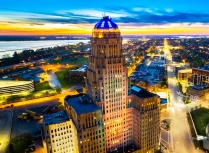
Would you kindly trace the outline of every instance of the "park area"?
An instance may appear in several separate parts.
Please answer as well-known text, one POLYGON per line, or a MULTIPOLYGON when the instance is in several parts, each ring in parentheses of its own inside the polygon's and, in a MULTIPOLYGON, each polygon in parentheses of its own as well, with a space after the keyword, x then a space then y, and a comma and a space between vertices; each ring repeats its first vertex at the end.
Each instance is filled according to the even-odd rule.
POLYGON ((68 78, 65 76, 67 76, 70 69, 73 69, 71 68, 66 68, 66 69, 56 72, 57 77, 62 86, 63 89, 66 89, 70 87, 70 83, 68 78))
POLYGON ((200 108, 195 110, 191 112, 191 115, 193 119, 194 125, 195 123, 196 130, 198 135, 206 136, 206 127, 209 122, 209 109, 202 107, 204 108, 200 108))
POLYGON ((77 58, 71 58, 61 59, 55 60, 48 62, 51 64, 64 64, 65 65, 66 64, 78 66, 78 67, 83 65, 86 64, 87 64, 87 62, 88 58, 83 57, 79 57, 77 58))
POLYGON ((36 85, 36 91, 49 90, 53 89, 51 88, 48 81, 45 81, 37 84, 36 85))
POLYGON ((66 69, 56 72, 57 77, 60 83, 61 84, 63 89, 68 89, 74 85, 77 84, 75 85, 79 85, 83 86, 86 84, 83 82, 79 82, 75 83, 70 81, 68 77, 69 70, 73 69, 71 68, 66 68, 66 69))
MULTIPOLYGON (((72 65, 72 67, 63 69, 56 72, 55 73, 63 89, 67 89, 74 85, 75 85, 75 83, 70 81, 68 77, 68 74, 70 70, 75 69, 87 64, 87 62, 88 58, 82 57, 78 58, 76 59, 78 60, 71 62, 73 61, 68 61, 68 64, 71 65, 72 65)), ((82 85, 83 87, 84 83, 82 82, 78 82, 80 83, 76 83, 76 85, 82 85)), ((62 61, 65 62, 67 61, 62 61)))

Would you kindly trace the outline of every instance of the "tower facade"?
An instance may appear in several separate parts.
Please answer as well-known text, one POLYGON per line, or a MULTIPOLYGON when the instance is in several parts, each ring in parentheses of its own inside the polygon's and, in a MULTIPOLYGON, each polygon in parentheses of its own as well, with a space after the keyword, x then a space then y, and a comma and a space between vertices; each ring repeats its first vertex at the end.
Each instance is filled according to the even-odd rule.
POLYGON ((78 95, 69 96, 65 97, 65 107, 68 114, 72 120, 77 130, 77 136, 79 153, 106 153, 105 137, 104 132, 104 125, 102 119, 102 113, 101 108, 97 106, 89 96, 89 95, 82 94, 78 94, 78 95))
POLYGON ((87 92, 97 103, 102 109, 103 113, 102 117, 104 122, 105 129, 106 145, 107 152, 113 151, 132 143, 131 141, 132 139, 132 130, 127 128, 131 128, 131 122, 127 122, 127 111, 131 112, 126 109, 128 102, 128 82, 127 69, 125 65, 125 58, 122 53, 122 38, 119 30, 117 25, 107 16, 105 16, 96 24, 94 28, 92 33, 91 44, 91 53, 89 59, 89 67, 88 67, 86 83, 87 88, 87 92))
POLYGON ((154 153, 154 151, 158 149, 160 136, 160 99, 158 95, 151 93, 144 89, 136 86, 132 86, 131 91, 132 108, 133 108, 132 114, 133 118, 133 141, 134 146, 139 149, 136 153, 154 153))

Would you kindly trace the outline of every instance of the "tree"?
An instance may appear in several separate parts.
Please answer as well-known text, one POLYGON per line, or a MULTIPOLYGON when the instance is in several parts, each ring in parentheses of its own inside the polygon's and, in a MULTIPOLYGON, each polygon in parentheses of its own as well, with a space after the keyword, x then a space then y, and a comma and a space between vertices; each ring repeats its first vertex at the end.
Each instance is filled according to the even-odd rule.
POLYGON ((62 92, 62 91, 61 87, 57 86, 56 85, 55 89, 57 93, 57 94, 61 94, 62 92))
POLYGON ((10 139, 10 143, 8 147, 6 152, 9 153, 24 153, 27 148, 33 143, 32 140, 32 139, 31 135, 27 134, 23 134, 23 135, 18 136, 10 139))
POLYGON ((160 51, 160 54, 163 55, 164 55, 164 51, 160 51))
POLYGON ((11 58, 10 54, 6 54, 2 55, 3 60, 4 59, 9 58, 11 58))
POLYGON ((9 153, 15 153, 13 145, 10 143, 9 146, 9 151, 8 149, 9 153))
POLYGON ((184 104, 188 104, 192 102, 191 101, 190 98, 186 97, 183 97, 182 100, 184 104))
POLYGON ((155 50, 151 50, 150 52, 151 54, 155 54, 155 50))
POLYGON ((178 82, 178 88, 181 93, 182 91, 182 86, 180 82, 178 82))
POLYGON ((14 59, 17 59, 18 57, 18 55, 16 51, 15 51, 13 55, 14 59))
POLYGON ((46 91, 45 94, 48 95, 49 95, 49 91, 46 91))
MULTIPOLYGON (((72 72, 70 73, 69 74, 69 78, 70 82, 77 82, 75 83, 79 82, 82 82, 84 80, 84 76, 82 72, 72 72)), ((68 79, 68 78, 67 77, 67 79, 68 79)))
POLYGON ((204 65, 204 61, 199 57, 195 57, 194 59, 193 66, 195 67, 199 67, 204 65))
POLYGON ((19 101, 21 97, 18 95, 13 95, 9 97, 6 99, 7 104, 8 103, 10 103, 14 102, 19 101))

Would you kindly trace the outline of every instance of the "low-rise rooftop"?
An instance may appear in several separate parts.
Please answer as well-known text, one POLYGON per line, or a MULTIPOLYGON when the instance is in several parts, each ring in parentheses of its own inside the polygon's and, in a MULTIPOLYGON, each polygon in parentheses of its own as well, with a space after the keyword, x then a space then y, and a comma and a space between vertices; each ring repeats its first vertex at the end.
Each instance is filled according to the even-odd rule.
POLYGON ((181 69, 180 68, 179 73, 192 73, 192 69, 191 68, 187 68, 185 69, 181 69))
POLYGON ((61 111, 63 112, 58 112, 50 114, 48 114, 44 115, 43 122, 44 125, 58 124, 69 120, 69 117, 65 111, 61 111))
POLYGON ((131 90, 131 94, 135 95, 141 98, 150 98, 156 96, 157 96, 157 95, 146 90, 140 87, 136 86, 132 86, 131 90))
POLYGON ((77 94, 79 95, 70 96, 66 96, 65 99, 65 103, 72 107, 78 115, 79 114, 83 114, 98 111, 96 110, 101 110, 101 108, 94 103, 92 98, 89 95, 85 94, 77 94))
POLYGON ((160 105, 168 104, 167 103, 167 99, 165 98, 160 98, 160 105))
POLYGON ((197 85, 193 86, 190 86, 190 88, 197 90, 204 90, 209 88, 208 86, 202 85, 197 85))
POLYGON ((192 68, 194 69, 198 69, 203 71, 207 71, 208 73, 209 69, 208 67, 200 67, 198 68, 192 68))

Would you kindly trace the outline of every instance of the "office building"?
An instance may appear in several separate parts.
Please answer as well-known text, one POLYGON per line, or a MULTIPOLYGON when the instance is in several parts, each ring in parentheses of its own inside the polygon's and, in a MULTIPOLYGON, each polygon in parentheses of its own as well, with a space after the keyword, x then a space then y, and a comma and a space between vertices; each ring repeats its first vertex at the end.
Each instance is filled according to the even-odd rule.
POLYGON ((131 87, 131 97, 133 108, 133 138, 134 144, 139 150, 138 152, 146 153, 147 152, 152 153, 157 149, 159 145, 160 133, 160 98, 158 95, 151 93, 144 89, 136 86, 131 87))
POLYGON ((190 86, 188 89, 188 95, 190 95, 190 97, 194 99, 201 98, 205 98, 209 99, 209 86, 201 85, 197 85, 193 86, 190 86))
POLYGON ((122 153, 126 147, 136 145, 139 150, 143 149, 143 151, 147 150, 148 151, 156 149, 159 141, 159 118, 160 103, 157 96, 149 97, 144 100, 137 100, 141 98, 131 98, 135 96, 130 95, 129 89, 127 72, 127 68, 125 64, 125 58, 122 51, 122 38, 118 27, 108 16, 104 16, 95 26, 92 33, 91 44, 92 49, 89 58, 89 64, 87 72, 86 85, 87 89, 87 93, 96 103, 96 104, 102 108, 102 118, 104 123, 106 144, 106 148, 107 152, 121 151, 122 153), (137 107, 136 108, 131 104, 144 105, 143 110, 142 110, 137 107), (134 135, 134 130, 138 130, 140 136, 137 139, 134 135), (134 113, 141 116, 135 121, 133 121, 134 116, 133 115, 134 113), (152 121, 148 122, 146 121, 152 118, 152 121), (142 125, 143 127, 139 129, 142 125))
POLYGON ((100 107, 95 104, 95 103, 89 95, 83 94, 79 94, 77 95, 71 96, 67 96, 65 99, 65 107, 68 114, 72 120, 75 125, 77 132, 78 144, 80 153, 104 153, 106 152, 105 139, 104 130, 104 126, 102 118, 102 111, 100 107))
POLYGON ((103 111, 103 119, 105 127, 105 131, 106 143, 107 151, 113 151, 123 147, 128 141, 131 136, 128 131, 126 133, 128 127, 126 119, 127 109, 126 109, 128 93, 127 69, 125 65, 125 58, 122 53, 122 38, 118 26, 107 16, 105 16, 96 24, 94 28, 92 33, 91 44, 92 49, 89 58, 89 66, 87 72, 87 77, 86 81, 87 87, 87 92, 97 103, 101 107, 103 111))
POLYGON ((193 84, 194 85, 209 85, 209 69, 207 68, 193 68, 192 71, 192 77, 191 81, 193 84))
POLYGON ((189 78, 189 82, 194 86, 190 86, 188 89, 188 95, 190 95, 190 97, 194 99, 201 98, 207 98, 208 100, 209 94, 208 95, 209 89, 209 69, 206 67, 202 67, 204 68, 193 68, 192 71, 192 76, 193 77, 189 78))
POLYGON ((47 153, 79 153, 78 148, 77 131, 74 125, 74 124, 65 111, 63 112, 59 112, 47 115, 44 116, 43 123, 44 134, 45 138, 44 140, 44 144, 46 144, 45 148, 47 149, 47 153))
MULTIPOLYGON (((127 74, 127 68, 125 64, 125 58, 122 51, 122 38, 118 27, 109 17, 105 16, 96 24, 92 33, 91 44, 92 48, 89 58, 89 63, 86 80, 87 94, 79 94, 71 96, 70 95, 65 97, 64 103, 66 111, 70 119, 71 126, 74 130, 74 137, 78 144, 78 153, 89 153, 124 152, 130 151, 138 153, 152 153, 159 147, 160 125, 160 98, 155 94, 151 93, 144 89, 136 86, 130 86, 129 80, 127 74), (75 135, 77 131, 77 138, 75 135)), ((53 133, 47 134, 46 130, 46 136, 48 136, 51 144, 53 139, 52 137, 53 133)), ((49 150, 53 150, 52 145, 48 145, 49 150)), ((63 124, 69 120, 65 119, 63 124)))
POLYGON ((188 81, 188 80, 192 75, 192 69, 188 68, 184 69, 182 69, 178 70, 178 80, 181 81, 188 81))

